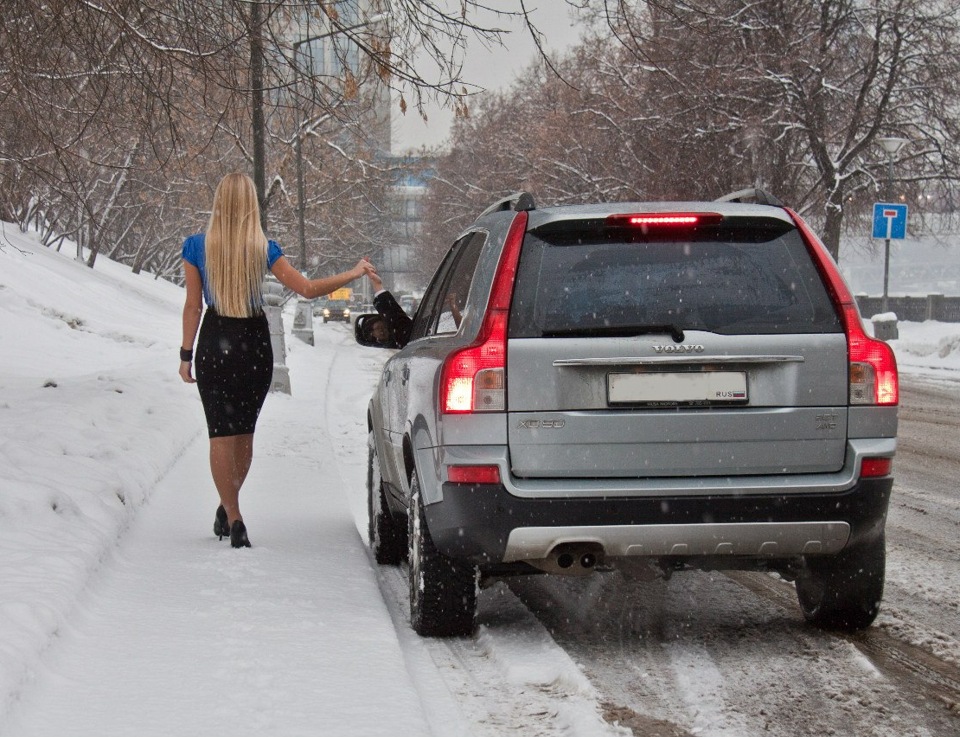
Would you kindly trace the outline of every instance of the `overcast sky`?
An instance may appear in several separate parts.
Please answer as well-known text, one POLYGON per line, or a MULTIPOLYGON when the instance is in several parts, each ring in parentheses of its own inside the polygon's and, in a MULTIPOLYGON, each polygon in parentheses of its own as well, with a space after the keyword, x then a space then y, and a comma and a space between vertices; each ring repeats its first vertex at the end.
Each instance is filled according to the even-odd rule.
MULTIPOLYGON (((518 72, 530 63, 536 55, 536 47, 528 31, 519 20, 511 24, 503 19, 487 22, 512 29, 504 39, 505 49, 498 46, 487 49, 478 41, 468 48, 464 63, 463 82, 487 89, 496 89, 509 86, 518 72)), ((400 114, 398 107, 394 105, 393 140, 393 152, 400 153, 425 146, 432 147, 443 143, 447 140, 454 113, 431 103, 426 109, 429 122, 424 122, 411 105, 405 116, 400 114)), ((544 46, 548 51, 562 51, 577 41, 581 28, 570 14, 567 4, 561 0, 535 0, 527 3, 536 25, 545 35, 544 46)))

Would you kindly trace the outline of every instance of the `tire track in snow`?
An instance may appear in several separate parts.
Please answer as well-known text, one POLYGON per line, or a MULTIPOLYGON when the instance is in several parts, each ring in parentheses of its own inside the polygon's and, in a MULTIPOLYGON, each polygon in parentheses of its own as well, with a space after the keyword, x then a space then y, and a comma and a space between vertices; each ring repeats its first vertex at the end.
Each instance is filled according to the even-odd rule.
MULTIPOLYGON (((859 633, 831 633, 832 636, 846 640, 865 656, 878 670, 891 679, 898 682, 921 698, 932 696, 942 702, 946 708, 960 717, 960 668, 917 646, 899 639, 884 629, 874 627, 859 633)), ((727 576, 752 592, 791 612, 797 612, 792 586, 764 574, 744 572, 728 572, 727 576)))
POLYGON ((473 737, 628 737, 633 731, 605 721, 602 715, 612 713, 599 705, 597 692, 579 668, 518 599, 501 583, 480 592, 478 633, 472 638, 420 638, 409 629, 407 575, 406 567, 378 566, 378 581, 401 637, 401 643, 411 659, 421 662, 427 656, 441 678, 446 694, 436 694, 436 682, 426 682, 422 698, 429 703, 439 697, 453 699, 464 721, 458 725, 437 725, 436 737, 467 735, 473 737))
MULTIPOLYGON (((436 737, 625 737, 633 732, 606 722, 594 688, 565 652, 506 587, 499 585, 480 591, 478 633, 472 638, 429 639, 416 636, 409 623, 406 567, 378 566, 370 555, 371 566, 376 569, 381 591, 392 617, 411 674, 436 737)), ((341 475, 350 491, 358 532, 366 545, 366 418, 344 415, 358 404, 358 398, 372 395, 382 362, 390 355, 382 351, 336 351, 336 347, 350 345, 353 337, 339 330, 322 333, 320 339, 334 350, 327 375, 316 380, 326 381, 325 398, 328 433, 334 447, 341 475)))

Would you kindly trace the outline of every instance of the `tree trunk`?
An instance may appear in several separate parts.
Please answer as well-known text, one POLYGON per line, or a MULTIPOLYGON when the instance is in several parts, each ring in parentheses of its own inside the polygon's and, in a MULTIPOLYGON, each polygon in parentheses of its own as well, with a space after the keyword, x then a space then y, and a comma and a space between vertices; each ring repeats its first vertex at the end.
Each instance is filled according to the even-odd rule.
POLYGON ((842 223, 843 219, 843 192, 838 188, 834 188, 825 206, 825 219, 822 236, 822 241, 829 251, 834 260, 839 263, 839 249, 842 223))
POLYGON ((139 274, 142 269, 148 253, 148 246, 150 241, 147 237, 143 237, 139 246, 136 252, 132 269, 132 274, 139 274))
POLYGON ((94 219, 91 218, 89 229, 89 240, 88 245, 89 251, 89 255, 86 261, 86 266, 92 269, 93 268, 100 249, 100 240, 97 226, 94 219))

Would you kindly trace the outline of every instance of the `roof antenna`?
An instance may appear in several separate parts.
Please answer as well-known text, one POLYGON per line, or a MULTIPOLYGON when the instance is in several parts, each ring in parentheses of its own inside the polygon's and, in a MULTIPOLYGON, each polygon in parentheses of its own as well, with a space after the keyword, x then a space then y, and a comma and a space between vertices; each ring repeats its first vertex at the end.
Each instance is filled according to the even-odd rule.
POLYGON ((495 202, 484 210, 479 217, 482 217, 493 212, 509 210, 522 211, 527 211, 537 209, 533 197, 530 193, 523 191, 519 191, 511 194, 495 202))
POLYGON ((715 202, 743 202, 746 200, 753 200, 758 204, 779 207, 785 207, 784 203, 772 195, 759 188, 751 187, 732 192, 716 199, 715 202))

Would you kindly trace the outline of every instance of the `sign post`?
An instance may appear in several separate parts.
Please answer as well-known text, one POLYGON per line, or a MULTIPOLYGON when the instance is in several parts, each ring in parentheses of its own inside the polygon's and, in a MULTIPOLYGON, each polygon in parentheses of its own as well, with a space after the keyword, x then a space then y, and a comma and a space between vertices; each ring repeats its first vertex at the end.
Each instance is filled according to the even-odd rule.
POLYGON ((883 285, 882 312, 888 312, 888 295, 890 239, 905 239, 906 231, 908 208, 906 204, 875 203, 873 213, 873 226, 872 239, 885 239, 884 276, 883 285))

